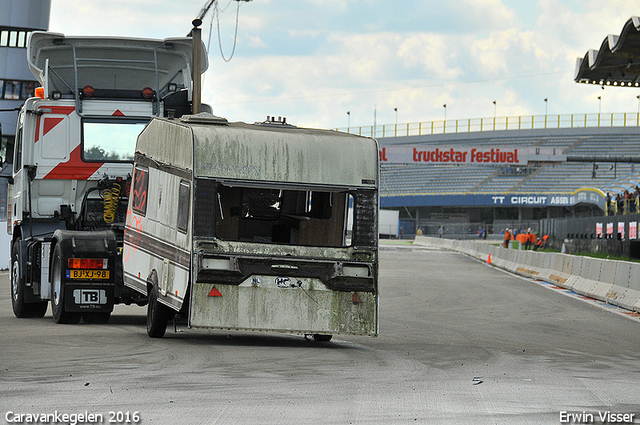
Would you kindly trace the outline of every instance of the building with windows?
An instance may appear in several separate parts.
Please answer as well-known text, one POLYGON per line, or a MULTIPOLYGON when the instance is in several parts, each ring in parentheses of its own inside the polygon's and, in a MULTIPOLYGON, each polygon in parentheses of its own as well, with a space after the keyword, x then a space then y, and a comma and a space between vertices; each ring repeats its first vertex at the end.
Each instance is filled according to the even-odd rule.
MULTIPOLYGON (((27 64, 26 55, 27 40, 30 33, 35 30, 48 30, 51 5, 51 0, 0 0, 0 120, 2 139, 2 148, 0 155, 3 160, 7 157, 6 146, 15 136, 16 122, 18 114, 18 109, 27 98, 33 95, 37 83, 27 64)), ((4 227, 7 216, 7 179, 0 179, 0 227, 4 227)), ((8 268, 9 258, 7 247, 9 246, 8 237, 5 231, 0 231, 0 268, 8 268)))
POLYGON ((0 116, 3 137, 14 137, 17 113, 10 110, 18 108, 26 98, 33 95, 37 83, 27 65, 26 56, 27 41, 29 33, 35 30, 48 30, 51 4, 51 0, 0 0, 0 108, 3 112, 0 116))

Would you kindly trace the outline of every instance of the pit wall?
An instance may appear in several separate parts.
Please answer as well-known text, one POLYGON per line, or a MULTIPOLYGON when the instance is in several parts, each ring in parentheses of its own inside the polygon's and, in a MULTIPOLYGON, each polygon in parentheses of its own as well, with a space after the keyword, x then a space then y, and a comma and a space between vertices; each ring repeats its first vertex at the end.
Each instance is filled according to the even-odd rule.
POLYGON ((640 263, 597 259, 558 253, 550 253, 509 249, 476 241, 455 240, 422 236, 416 236, 414 244, 441 248, 461 252, 484 262, 489 262, 495 266, 526 277, 542 280, 573 291, 579 294, 603 301, 631 311, 640 312, 640 263))

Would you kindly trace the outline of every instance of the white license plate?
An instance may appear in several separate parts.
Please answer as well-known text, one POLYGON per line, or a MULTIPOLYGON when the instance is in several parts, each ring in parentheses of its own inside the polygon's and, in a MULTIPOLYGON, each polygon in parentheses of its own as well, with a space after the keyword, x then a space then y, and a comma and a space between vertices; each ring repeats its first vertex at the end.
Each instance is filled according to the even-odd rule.
POLYGON ((75 289, 73 293, 75 304, 80 305, 102 305, 107 304, 107 295, 105 290, 97 289, 75 289))

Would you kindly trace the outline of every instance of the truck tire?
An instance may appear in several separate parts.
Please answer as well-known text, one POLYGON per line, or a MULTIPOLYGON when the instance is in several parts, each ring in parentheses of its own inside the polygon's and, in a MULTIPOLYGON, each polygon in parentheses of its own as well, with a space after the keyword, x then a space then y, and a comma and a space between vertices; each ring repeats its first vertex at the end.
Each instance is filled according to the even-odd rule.
POLYGON ((168 322, 171 317, 172 312, 169 307, 162 304, 158 301, 158 290, 157 285, 154 285, 150 291, 147 309, 147 334, 153 338, 160 338, 164 336, 168 322))
POLYGON ((51 304, 54 321, 60 324, 66 324, 79 323, 81 317, 81 313, 70 313, 65 311, 64 304, 65 295, 64 278, 64 273, 65 269, 63 259, 62 250, 60 245, 56 245, 53 253, 51 278, 51 304))
POLYGON ((11 294, 12 306, 14 314, 17 318, 28 318, 35 317, 40 318, 45 315, 48 305, 47 301, 31 303, 26 303, 24 293, 25 289, 24 282, 22 278, 20 252, 20 240, 16 240, 13 245, 11 260, 11 294))

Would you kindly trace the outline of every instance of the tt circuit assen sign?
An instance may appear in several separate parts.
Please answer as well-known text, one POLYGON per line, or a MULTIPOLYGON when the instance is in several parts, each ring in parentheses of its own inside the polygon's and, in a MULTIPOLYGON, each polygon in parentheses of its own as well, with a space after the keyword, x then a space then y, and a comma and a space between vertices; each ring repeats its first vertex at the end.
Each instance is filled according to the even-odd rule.
POLYGON ((517 148, 489 148, 459 147, 390 146, 379 149, 379 159, 381 163, 401 163, 440 164, 444 165, 449 164, 503 164, 526 165, 528 161, 528 152, 517 148))
POLYGON ((551 193, 545 194, 428 194, 406 195, 390 195, 380 194, 380 204, 381 208, 390 207, 417 206, 481 206, 504 207, 538 207, 573 206, 582 203, 589 203, 597 205, 604 210, 605 206, 604 194, 600 190, 588 188, 584 188, 568 194, 555 194, 551 193))

